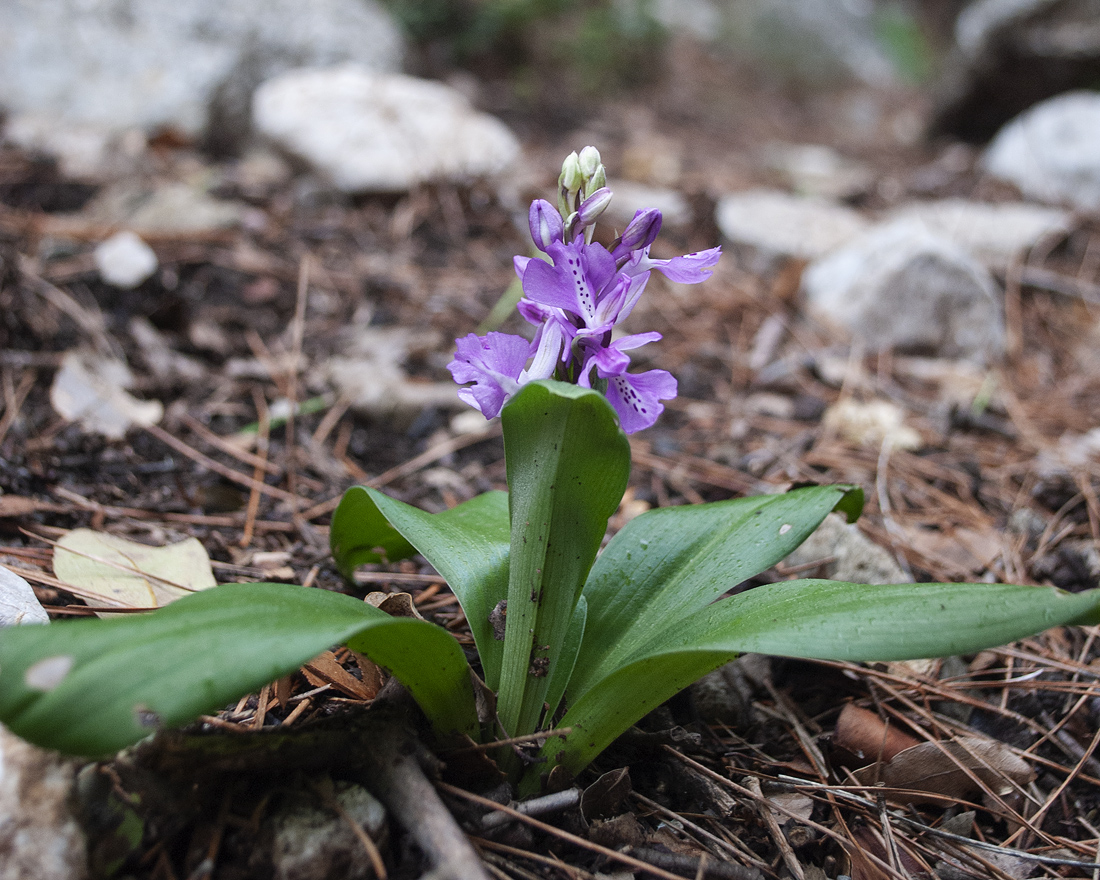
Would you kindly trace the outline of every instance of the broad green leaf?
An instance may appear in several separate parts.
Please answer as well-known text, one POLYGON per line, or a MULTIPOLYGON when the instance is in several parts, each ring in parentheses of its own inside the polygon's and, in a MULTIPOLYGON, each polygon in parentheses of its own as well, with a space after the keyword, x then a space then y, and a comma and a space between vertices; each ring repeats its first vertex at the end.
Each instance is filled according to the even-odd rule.
POLYGON ((610 517, 617 508, 627 484, 630 468, 630 446, 608 401, 598 392, 559 382, 541 381, 524 386, 502 411, 510 505, 511 540, 506 633, 498 709, 503 729, 513 736, 533 732, 539 723, 550 675, 567 634, 582 587, 598 551, 610 517))
POLYGON ((478 729, 468 665, 458 642, 442 628, 421 620, 393 617, 349 596, 287 584, 230 584, 188 596, 150 614, 107 620, 68 621, 0 629, 0 720, 15 733, 36 744, 71 754, 94 756, 110 754, 145 737, 161 726, 174 727, 210 712, 290 672, 331 646, 344 643, 391 670, 406 686, 440 733, 460 732, 477 737, 478 729))
POLYGON ((844 485, 805 487, 785 493, 649 511, 630 521, 611 541, 593 567, 584 591, 589 606, 586 630, 575 673, 567 691, 567 700, 576 701, 596 682, 627 662, 639 651, 666 632, 679 633, 684 617, 706 606, 734 587, 782 560, 808 537, 831 511, 842 507, 852 520, 858 515, 863 498, 859 489, 844 485))
POLYGON ((377 490, 363 490, 356 487, 348 492, 367 491, 373 504, 388 521, 447 581, 462 606, 479 652, 486 684, 495 691, 499 683, 503 641, 495 638, 489 618, 494 606, 507 596, 509 541, 508 501, 505 492, 485 493, 446 511, 430 514, 408 504, 389 498, 377 490))
POLYGON ((204 546, 194 537, 166 546, 151 546, 89 529, 75 529, 64 535, 55 546, 53 562, 55 576, 92 606, 98 608, 127 607, 151 608, 163 606, 193 592, 208 589, 217 584, 204 546))
POLYGON ((395 562, 415 554, 416 550, 388 521, 376 506, 367 489, 357 486, 346 490, 333 516, 330 531, 330 546, 337 568, 346 579, 351 580, 355 570, 359 565, 383 562, 395 562))
POLYGON ((766 585, 706 607, 682 621, 675 631, 590 687, 569 709, 560 724, 573 730, 565 739, 551 738, 542 753, 577 773, 636 720, 696 679, 745 651, 798 657, 858 661, 907 659, 969 653, 1017 640, 1053 626, 1072 624, 1094 625, 1100 622, 1100 589, 1072 595, 1055 588, 992 584, 908 584, 877 586, 818 580, 799 580, 766 585))

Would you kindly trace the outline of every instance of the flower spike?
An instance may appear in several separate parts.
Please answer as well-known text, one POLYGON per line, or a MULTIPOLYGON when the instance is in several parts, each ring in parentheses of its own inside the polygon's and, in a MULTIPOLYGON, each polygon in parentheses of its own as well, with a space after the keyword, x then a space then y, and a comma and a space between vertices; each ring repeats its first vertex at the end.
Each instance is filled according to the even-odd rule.
POLYGON ((529 210, 529 227, 534 244, 547 258, 514 257, 514 268, 522 283, 523 295, 516 306, 521 316, 536 329, 533 342, 516 335, 492 332, 483 337, 471 334, 457 341, 457 352, 449 368, 458 384, 473 383, 459 390, 460 397, 490 418, 499 414, 505 402, 529 381, 553 378, 603 390, 628 434, 651 426, 677 391, 677 380, 663 369, 630 374, 630 351, 661 337, 654 331, 614 338, 614 332, 634 309, 654 269, 680 284, 704 281, 720 257, 720 247, 669 259, 650 258, 649 251, 661 228, 662 216, 655 208, 637 212, 611 250, 593 241, 594 225, 612 198, 599 152, 592 146, 566 157, 558 182, 558 211, 546 200, 535 200, 529 210))

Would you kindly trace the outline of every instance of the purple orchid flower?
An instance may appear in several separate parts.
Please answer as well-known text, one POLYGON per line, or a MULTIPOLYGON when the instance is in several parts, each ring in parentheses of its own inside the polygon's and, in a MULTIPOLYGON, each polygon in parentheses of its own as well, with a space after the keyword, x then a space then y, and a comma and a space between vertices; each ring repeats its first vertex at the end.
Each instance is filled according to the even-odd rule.
POLYGON ((662 337, 653 331, 613 339, 613 331, 632 311, 654 270, 679 283, 696 283, 708 278, 721 253, 720 247, 669 259, 652 259, 648 253, 661 227, 661 213, 654 208, 637 212, 611 250, 591 241, 593 224, 607 206, 612 192, 602 185, 602 174, 574 182, 582 200, 573 211, 573 195, 557 208, 542 199, 531 203, 529 225, 533 242, 549 259, 515 256, 513 265, 524 289, 517 310, 536 330, 533 341, 514 335, 494 332, 482 337, 471 334, 457 341, 456 357, 448 366, 457 383, 474 383, 459 390, 459 396, 490 418, 498 415, 506 401, 530 380, 556 378, 603 390, 628 434, 651 426, 677 391, 677 380, 664 369, 631 374, 629 351, 662 337))

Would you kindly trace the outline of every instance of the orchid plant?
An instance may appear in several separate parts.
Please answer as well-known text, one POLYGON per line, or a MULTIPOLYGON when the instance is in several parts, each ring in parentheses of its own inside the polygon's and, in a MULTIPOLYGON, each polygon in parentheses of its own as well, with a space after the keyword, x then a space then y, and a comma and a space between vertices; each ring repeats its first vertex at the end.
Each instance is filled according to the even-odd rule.
POLYGON ((1054 588, 984 583, 868 585, 809 579, 776 582, 730 595, 742 583, 784 559, 835 509, 854 520, 863 503, 854 486, 810 486, 776 494, 651 510, 632 519, 600 549, 629 481, 631 433, 650 427, 677 392, 676 380, 664 370, 629 372, 631 350, 660 337, 654 331, 617 336, 655 270, 674 282, 702 282, 719 259, 719 248, 665 260, 649 256, 662 222, 659 211, 640 211, 608 248, 594 240, 594 225, 612 197, 598 153, 591 147, 566 159, 559 181, 558 206, 536 200, 529 213, 532 238, 542 257, 514 259, 523 290, 518 312, 534 328, 531 338, 497 332, 460 338, 450 368, 463 398, 487 416, 502 418, 508 492, 492 491, 433 515, 364 486, 348 489, 333 517, 330 542, 337 567, 349 578, 362 563, 390 563, 419 553, 446 579, 464 610, 478 653, 473 665, 449 631, 416 617, 394 617, 348 595, 284 584, 229 584, 196 593, 148 615, 0 630, 0 721, 27 740, 68 753, 96 756, 112 753, 162 728, 181 725, 289 673, 332 645, 342 644, 371 658, 405 685, 442 743, 544 735, 534 755, 501 749, 501 764, 527 794, 556 766, 575 774, 646 713, 706 673, 747 651, 811 658, 872 661, 948 655, 999 645, 1060 624, 1100 624, 1100 589, 1071 594, 1054 588), (497 695, 494 710, 474 697, 482 683, 497 695))

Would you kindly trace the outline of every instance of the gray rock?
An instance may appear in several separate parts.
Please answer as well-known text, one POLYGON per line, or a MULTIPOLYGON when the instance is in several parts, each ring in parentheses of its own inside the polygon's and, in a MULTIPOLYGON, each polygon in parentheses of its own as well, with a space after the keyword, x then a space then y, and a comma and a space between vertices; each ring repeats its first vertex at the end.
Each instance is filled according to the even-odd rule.
POLYGON ((204 136, 222 148, 235 147, 246 129, 250 94, 259 83, 277 73, 295 67, 353 61, 374 70, 395 70, 403 53, 400 35, 390 17, 372 0, 233 0, 190 0, 182 3, 169 0, 8 0, 0 5, 0 105, 10 112, 42 114, 65 123, 95 126, 109 132, 170 127, 191 136, 204 136))
POLYGON ((355 833, 349 821, 356 823, 372 839, 379 840, 386 831, 386 816, 384 808, 364 787, 340 781, 334 787, 333 796, 344 816, 333 807, 324 807, 313 797, 304 797, 287 805, 272 817, 268 830, 271 842, 269 847, 258 848, 257 856, 262 858, 265 849, 271 860, 270 876, 277 880, 323 880, 333 877, 355 880, 375 876, 362 842, 355 833))
POLYGON ((842 2, 838 0, 656 0, 651 7, 654 17, 670 29, 687 32, 739 56, 752 58, 783 76, 813 84, 855 78, 878 86, 895 78, 894 67, 884 53, 875 33, 874 4, 867 2, 842 2))
POLYGON ((27 581, 4 566, 0 566, 0 627, 29 623, 48 623, 48 616, 37 599, 33 590, 27 581))
POLYGON ((725 196, 718 203, 716 217, 720 232, 734 244, 752 248, 766 255, 814 259, 829 253, 868 228, 869 223, 856 211, 825 199, 797 196, 775 190, 752 190, 725 196))
POLYGON ((991 269, 1002 272, 1015 260, 1045 237, 1067 234, 1072 228, 1072 218, 1067 211, 1020 202, 991 204, 961 199, 943 200, 909 203, 891 211, 890 220, 916 220, 932 233, 944 236, 980 260, 991 269))
POLYGON ((1065 91, 1093 86, 1100 75, 1100 0, 975 0, 962 11, 956 23, 956 46, 938 86, 931 124, 932 134, 945 134, 975 142, 987 140, 1006 122, 1035 103, 1065 91))
POLYGON ((764 158, 771 167, 783 174, 793 191, 805 196, 814 196, 826 199, 849 199, 870 189, 874 181, 874 173, 870 167, 846 157, 830 147, 819 144, 798 144, 770 143, 765 147, 764 158))
POLYGON ((892 349, 986 362, 1000 356, 1004 347, 1004 323, 998 288, 985 267, 955 244, 912 221, 899 221, 877 226, 835 252, 812 263, 803 274, 802 287, 810 312, 820 319, 849 330, 869 351, 892 349))
POLYGON ((841 514, 830 514, 816 531, 785 560, 785 565, 793 567, 807 565, 817 561, 822 563, 818 571, 807 571, 804 577, 820 577, 852 583, 877 584, 907 583, 912 581, 889 552, 873 542, 862 533, 856 524, 849 524, 841 514))
POLYGON ((460 91, 441 83, 400 75, 380 75, 360 66, 351 64, 322 69, 303 69, 285 73, 264 83, 257 91, 252 106, 257 130, 325 175, 339 189, 349 192, 397 192, 429 180, 463 181, 500 174, 520 156, 519 140, 497 119, 474 110, 460 91))
MULTIPOLYGON (((70 806, 78 764, 25 742, 0 725, 0 880, 81 880, 88 876, 86 841, 70 806)), ((47 622, 46 616, 26 581, 0 566, 0 625, 47 622)))
POLYGON ((146 135, 140 130, 115 131, 101 125, 63 121, 41 113, 21 113, 13 115, 6 120, 3 130, 4 139, 29 152, 45 154, 56 159, 63 176, 79 180, 100 181, 119 177, 131 173, 148 147, 146 135))
POLYGON ((85 839, 69 807, 76 766, 73 762, 28 744, 0 726, 0 880, 82 880, 88 875, 85 839))
POLYGON ((1015 184, 1024 195, 1043 201, 1069 204, 1085 211, 1100 212, 1100 122, 1100 92, 1076 91, 1051 98, 1020 115, 998 132, 982 159, 982 166, 987 172, 1015 184))

